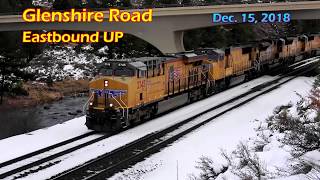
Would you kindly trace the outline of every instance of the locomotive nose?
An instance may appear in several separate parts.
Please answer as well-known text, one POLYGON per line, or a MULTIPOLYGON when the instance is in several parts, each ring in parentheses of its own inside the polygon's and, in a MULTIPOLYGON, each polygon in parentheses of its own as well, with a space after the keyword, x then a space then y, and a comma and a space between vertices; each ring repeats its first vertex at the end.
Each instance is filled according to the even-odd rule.
POLYGON ((90 83, 90 88, 91 94, 89 106, 86 117, 86 124, 89 129, 94 129, 100 131, 112 131, 121 127, 125 126, 125 118, 128 114, 128 85, 124 82, 122 78, 112 77, 103 77, 99 79, 96 79, 90 83))
POLYGON ((126 107, 127 101, 127 84, 123 83, 119 81, 114 78, 102 78, 100 79, 95 81, 91 83, 90 84, 91 89, 90 89, 92 97, 93 96, 90 102, 90 108, 99 109, 117 109, 126 107))

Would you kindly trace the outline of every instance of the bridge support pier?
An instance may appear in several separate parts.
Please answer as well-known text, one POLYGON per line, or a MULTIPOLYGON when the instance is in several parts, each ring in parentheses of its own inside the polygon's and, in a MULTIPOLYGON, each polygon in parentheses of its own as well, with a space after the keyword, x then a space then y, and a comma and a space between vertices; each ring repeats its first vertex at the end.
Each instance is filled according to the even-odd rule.
POLYGON ((185 51, 184 46, 183 40, 184 32, 182 31, 177 31, 171 32, 173 31, 165 31, 157 30, 149 32, 144 32, 143 35, 136 34, 132 34, 146 41, 151 44, 159 50, 164 54, 170 54, 185 51))

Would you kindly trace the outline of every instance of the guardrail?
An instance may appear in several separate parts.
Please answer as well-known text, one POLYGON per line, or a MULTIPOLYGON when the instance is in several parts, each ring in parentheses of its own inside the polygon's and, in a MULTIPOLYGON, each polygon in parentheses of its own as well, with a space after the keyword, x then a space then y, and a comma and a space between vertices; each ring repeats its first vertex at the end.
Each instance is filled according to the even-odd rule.
MULTIPOLYGON (((92 8, 88 7, 74 8, 80 10, 83 8, 85 8, 94 11, 106 11, 110 8, 116 8, 121 10, 136 9, 158 8, 167 8, 184 7, 188 7, 207 6, 218 5, 222 5, 249 4, 257 4, 274 3, 278 3, 276 2, 267 1, 259 2, 253 1, 250 1, 246 2, 224 2, 204 3, 199 3, 179 4, 161 4, 146 6, 131 6, 127 7, 117 6, 112 6, 104 8, 92 8)), ((1 12, 0 11, 0 16, 11 15, 21 15, 23 11, 22 9, 21 11, 1 12)), ((61 12, 66 10, 68 9, 63 10, 55 9, 44 7, 39 6, 35 6, 30 8, 38 8, 49 11, 61 11, 61 12)), ((289 1, 292 2, 298 2, 296 1, 289 1)))

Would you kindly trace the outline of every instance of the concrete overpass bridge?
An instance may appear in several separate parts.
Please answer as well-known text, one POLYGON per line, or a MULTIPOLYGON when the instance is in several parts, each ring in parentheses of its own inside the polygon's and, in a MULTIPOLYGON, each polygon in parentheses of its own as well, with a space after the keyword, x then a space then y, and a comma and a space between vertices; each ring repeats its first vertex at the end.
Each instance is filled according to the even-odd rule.
MULTIPOLYGON (((241 13, 252 12, 250 13, 269 12, 287 12, 291 14, 291 19, 295 20, 300 19, 320 19, 320 1, 305 1, 301 2, 275 3, 227 5, 204 6, 188 7, 159 8, 153 9, 153 22, 149 23, 130 23, 110 22, 106 21, 102 23, 93 22, 87 23, 28 23, 23 21, 21 15, 10 15, 0 16, 0 31, 38 30, 64 30, 87 31, 122 31, 125 33, 131 34, 148 42, 160 50, 164 54, 184 51, 183 38, 183 32, 186 30, 208 27, 212 26, 221 25, 221 23, 212 23, 212 13, 232 14, 236 17, 241 17, 241 13)), ((105 10, 105 18, 108 18, 109 13, 105 10)))

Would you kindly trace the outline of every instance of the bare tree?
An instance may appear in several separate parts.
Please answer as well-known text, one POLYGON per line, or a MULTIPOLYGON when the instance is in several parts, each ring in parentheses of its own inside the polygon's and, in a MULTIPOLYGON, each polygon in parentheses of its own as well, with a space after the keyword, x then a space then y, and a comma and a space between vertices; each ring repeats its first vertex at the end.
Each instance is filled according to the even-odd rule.
POLYGON ((267 175, 267 171, 258 157, 257 154, 250 152, 249 147, 245 144, 241 142, 238 146, 236 152, 235 151, 236 156, 240 161, 237 167, 233 169, 233 173, 240 177, 242 179, 256 179, 260 180, 267 175))
POLYGON ((215 179, 221 174, 222 174, 228 170, 228 166, 220 165, 215 164, 213 160, 208 157, 204 156, 203 156, 199 159, 201 160, 197 162, 196 168, 200 170, 201 171, 199 177, 193 174, 189 175, 189 179, 192 180, 211 180, 215 179))

